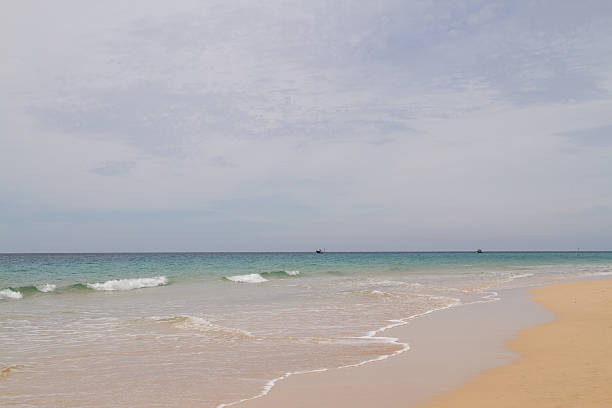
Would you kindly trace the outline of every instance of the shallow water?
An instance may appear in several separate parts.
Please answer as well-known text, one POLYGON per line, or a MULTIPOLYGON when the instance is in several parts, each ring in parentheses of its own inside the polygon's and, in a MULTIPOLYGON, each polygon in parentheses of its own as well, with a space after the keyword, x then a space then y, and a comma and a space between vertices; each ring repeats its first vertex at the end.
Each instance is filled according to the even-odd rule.
POLYGON ((0 406, 125 407, 211 407, 259 394, 269 380, 290 372, 354 364, 399 352, 403 345, 370 331, 409 317, 437 309, 489 299, 497 289, 612 274, 612 253, 580 253, 325 253, 228 253, 0 255, 0 406))

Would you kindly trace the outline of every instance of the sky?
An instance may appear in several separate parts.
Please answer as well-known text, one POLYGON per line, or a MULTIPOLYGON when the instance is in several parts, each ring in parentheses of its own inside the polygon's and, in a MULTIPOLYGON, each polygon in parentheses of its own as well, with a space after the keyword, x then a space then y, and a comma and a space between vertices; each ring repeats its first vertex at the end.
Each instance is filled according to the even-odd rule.
POLYGON ((396 250, 612 250, 612 1, 599 1, 318 1, 233 1, 50 1, 6 0, 0 22, 0 252, 193 251, 310 251, 321 246, 333 251, 396 250))

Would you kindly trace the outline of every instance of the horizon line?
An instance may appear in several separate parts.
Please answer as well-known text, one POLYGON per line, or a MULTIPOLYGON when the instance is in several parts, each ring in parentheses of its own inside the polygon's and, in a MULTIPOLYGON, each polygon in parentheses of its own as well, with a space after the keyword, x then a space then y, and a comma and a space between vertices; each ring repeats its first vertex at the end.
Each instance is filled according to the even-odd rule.
MULTIPOLYGON (((238 254, 261 254, 284 253, 315 253, 315 250, 307 251, 241 251, 236 251, 97 251, 75 252, 65 252, 61 251, 55 252, 0 252, 0 255, 78 255, 131 254, 229 254, 233 253, 238 254)), ((349 253, 476 253, 476 250, 384 250, 328 251, 324 253, 348 254, 349 253)), ((603 253, 612 252, 612 250, 598 250, 578 249, 576 250, 483 250, 482 253, 603 253)))

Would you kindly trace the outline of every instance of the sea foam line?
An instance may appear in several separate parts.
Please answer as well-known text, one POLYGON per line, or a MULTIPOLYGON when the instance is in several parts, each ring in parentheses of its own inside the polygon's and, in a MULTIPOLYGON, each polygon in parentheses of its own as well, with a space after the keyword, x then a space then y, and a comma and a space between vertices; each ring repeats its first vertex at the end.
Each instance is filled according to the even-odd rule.
MULTIPOLYGON (((495 302, 500 300, 499 294, 494 291, 481 291, 480 294, 487 294, 480 300, 466 303, 462 303, 457 299, 452 299, 455 301, 448 305, 412 315, 402 319, 389 320, 390 324, 369 332, 364 336, 354 338, 359 339, 378 339, 388 343, 400 345, 401 349, 389 354, 363 361, 358 363, 335 367, 335 369, 341 369, 355 367, 359 367, 369 363, 385 360, 403 353, 411 349, 409 343, 399 342, 399 338, 378 336, 377 334, 393 328, 405 325, 416 319, 435 312, 452 308, 459 306, 466 305, 495 302)), ((278 382, 294 375, 322 372, 329 371, 330 367, 311 370, 288 372, 267 382, 260 393, 252 397, 246 398, 232 402, 219 404, 216 408, 223 408, 239 404, 248 401, 261 398, 267 395, 278 382)))
POLYGON ((502 281, 504 283, 512 282, 513 280, 530 277, 534 276, 534 274, 532 273, 525 273, 521 274, 518 274, 509 276, 506 280, 502 281))
POLYGON ((317 369, 302 371, 292 372, 288 372, 267 382, 264 386, 260 394, 255 396, 228 403, 222 403, 215 408, 222 408, 231 406, 239 404, 248 401, 256 399, 263 397, 268 394, 277 382, 281 380, 285 379, 293 375, 313 373, 320 372, 328 371, 328 368, 320 368, 322 369, 317 369))
POLYGON ((203 318, 189 315, 179 315, 177 316, 161 317, 155 316, 148 318, 154 321, 162 323, 169 323, 180 329, 189 330, 198 330, 203 332, 216 333, 222 336, 229 337, 253 337, 252 333, 242 329, 223 326, 215 324, 203 318))
POLYGON ((86 286, 92 289, 102 291, 107 291, 128 290, 166 285, 168 283, 168 279, 164 276, 158 276, 160 277, 148 278, 120 279, 110 280, 103 283, 92 283, 94 284, 87 283, 86 286))
POLYGON ((260 283, 268 281, 267 279, 263 278, 260 274, 256 273, 252 273, 254 274, 238 275, 237 275, 226 277, 228 280, 241 283, 260 283))

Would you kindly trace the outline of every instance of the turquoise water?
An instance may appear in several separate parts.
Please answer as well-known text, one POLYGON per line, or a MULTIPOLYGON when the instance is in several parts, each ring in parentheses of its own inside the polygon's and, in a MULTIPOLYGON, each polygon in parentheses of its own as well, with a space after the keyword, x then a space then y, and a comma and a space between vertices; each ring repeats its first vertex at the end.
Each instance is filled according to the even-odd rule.
POLYGON ((0 254, 0 406, 177 407, 214 407, 260 394, 270 380, 291 372, 352 365, 388 357, 407 350, 406 345, 381 334, 384 327, 407 323, 409 319, 432 311, 477 302, 485 304, 496 299, 500 289, 612 275, 612 252, 508 252, 504 253, 172 253, 130 254, 0 254))
POLYGON ((299 270, 301 274, 315 276, 319 274, 342 274, 395 273, 424 275, 429 274, 445 274, 487 271, 504 273, 512 269, 545 267, 549 265, 562 266, 564 271, 576 272, 570 268, 589 268, 607 270, 612 262, 612 252, 494 252, 481 254, 461 252, 429 253, 328 253, 324 254, 304 253, 176 253, 62 254, 0 254, 0 289, 33 286, 44 283, 53 283, 59 287, 118 279, 138 278, 152 276, 166 276, 172 281, 197 280, 214 280, 229 276, 290 270, 299 270))

